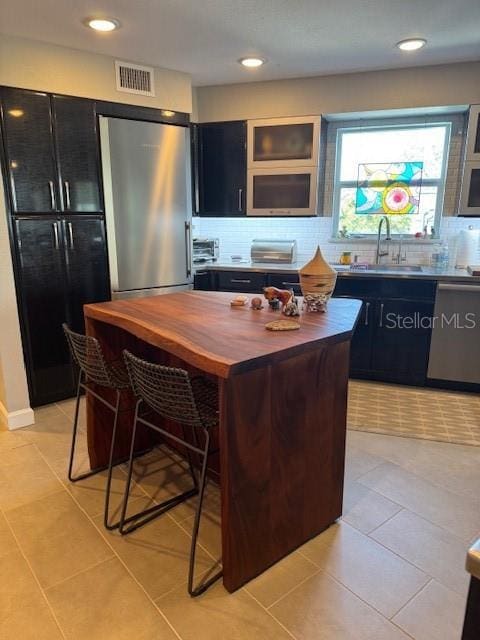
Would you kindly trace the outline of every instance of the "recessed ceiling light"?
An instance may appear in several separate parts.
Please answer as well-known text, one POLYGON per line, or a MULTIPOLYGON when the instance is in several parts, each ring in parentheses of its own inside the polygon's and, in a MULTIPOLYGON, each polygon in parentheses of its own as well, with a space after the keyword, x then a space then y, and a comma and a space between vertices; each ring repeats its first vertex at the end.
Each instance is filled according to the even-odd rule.
POLYGON ((116 19, 108 18, 86 18, 84 21, 84 25, 89 27, 94 30, 104 32, 108 32, 113 31, 121 27, 120 21, 116 19))
POLYGON ((426 39, 418 38, 414 38, 410 39, 406 39, 399 42, 396 45, 398 48, 404 51, 413 51, 418 50, 424 47, 427 43, 426 39))
POLYGON ((23 116, 24 115, 24 111, 23 110, 18 108, 13 108, 15 109, 9 109, 7 113, 13 117, 18 118, 23 116))
POLYGON ((171 117, 175 116, 175 112, 171 110, 161 110, 162 115, 166 117, 171 117))
POLYGON ((264 59, 256 57, 244 57, 246 58, 241 58, 238 62, 244 66, 248 68, 256 68, 261 66, 266 62, 264 59))

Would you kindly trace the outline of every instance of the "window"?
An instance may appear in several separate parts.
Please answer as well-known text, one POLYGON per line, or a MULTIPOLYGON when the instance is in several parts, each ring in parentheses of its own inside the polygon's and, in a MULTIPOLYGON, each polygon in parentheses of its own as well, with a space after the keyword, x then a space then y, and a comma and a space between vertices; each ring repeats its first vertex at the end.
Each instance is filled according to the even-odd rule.
POLYGON ((389 215, 392 234, 413 235, 418 232, 423 232, 424 227, 433 228, 438 236, 442 210, 451 126, 450 122, 436 122, 419 124, 372 126, 341 128, 337 129, 336 152, 333 203, 333 236, 341 235, 346 231, 350 237, 367 237, 377 232, 380 216, 376 214, 356 214, 357 183, 359 174, 359 165, 366 164, 371 165, 410 162, 423 162, 423 171, 419 191, 419 202, 416 213, 389 215))

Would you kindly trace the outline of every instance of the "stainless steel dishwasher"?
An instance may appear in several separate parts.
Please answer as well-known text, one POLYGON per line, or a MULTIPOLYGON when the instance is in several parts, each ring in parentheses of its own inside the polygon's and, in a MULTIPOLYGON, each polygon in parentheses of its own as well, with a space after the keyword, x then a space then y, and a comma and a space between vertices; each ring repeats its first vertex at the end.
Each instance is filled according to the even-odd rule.
POLYGON ((455 381, 480 384, 480 284, 441 283, 437 287, 428 370, 428 379, 455 381))

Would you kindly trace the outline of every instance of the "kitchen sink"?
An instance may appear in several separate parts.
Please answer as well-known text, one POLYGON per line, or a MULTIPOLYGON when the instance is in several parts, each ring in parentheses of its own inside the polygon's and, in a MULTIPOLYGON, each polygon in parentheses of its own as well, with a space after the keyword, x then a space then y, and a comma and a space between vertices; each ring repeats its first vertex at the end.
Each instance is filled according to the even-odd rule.
POLYGON ((385 271, 417 273, 422 273, 422 267, 413 265, 397 265, 395 264, 383 265, 368 265, 367 269, 373 271, 385 271))

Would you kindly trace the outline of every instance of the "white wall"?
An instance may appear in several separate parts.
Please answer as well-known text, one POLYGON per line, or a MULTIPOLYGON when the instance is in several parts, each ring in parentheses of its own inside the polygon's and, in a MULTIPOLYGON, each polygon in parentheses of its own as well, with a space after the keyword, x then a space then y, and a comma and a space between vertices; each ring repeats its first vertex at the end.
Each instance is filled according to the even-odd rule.
POLYGON ((480 62, 464 63, 339 75, 205 87, 196 88, 197 113, 199 122, 256 118, 369 111, 375 110, 475 104, 480 103, 480 62))
POLYGON ((7 225, 4 191, 0 187, 0 274, 1 278, 0 287, 0 424, 9 428, 17 428, 33 423, 33 412, 30 407, 22 350, 12 264, 7 225))
POLYGON ((124 93, 116 90, 115 79, 114 58, 26 39, 0 35, 0 85, 11 86, 130 104, 181 111, 190 113, 192 109, 191 79, 188 74, 156 67, 154 72, 156 96, 152 97, 124 93))

